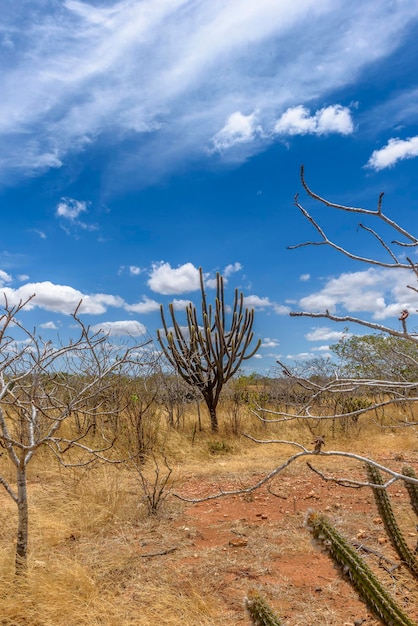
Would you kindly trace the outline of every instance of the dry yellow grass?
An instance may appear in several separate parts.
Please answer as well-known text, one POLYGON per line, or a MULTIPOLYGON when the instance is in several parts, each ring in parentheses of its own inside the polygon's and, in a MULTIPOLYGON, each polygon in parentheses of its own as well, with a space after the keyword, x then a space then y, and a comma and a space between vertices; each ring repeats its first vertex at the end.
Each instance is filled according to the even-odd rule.
MULTIPOLYGON (((303 614, 306 622, 334 625, 342 623, 330 602, 316 602, 315 596, 301 598, 299 589, 270 579, 268 564, 279 557, 284 544, 295 559, 304 557, 310 548, 301 513, 289 518, 285 524, 252 529, 237 520, 228 528, 233 534, 247 533, 252 540, 245 554, 207 547, 196 557, 190 536, 184 533, 185 504, 171 498, 157 518, 148 517, 137 475, 122 465, 99 465, 93 468, 62 469, 42 455, 30 466, 29 489, 30 511, 30 557, 27 578, 16 582, 13 571, 16 513, 14 504, 4 491, 0 491, 0 626, 125 626, 131 625, 203 626, 248 624, 243 608, 244 589, 252 585, 251 577, 264 576, 269 582, 264 584, 263 592, 276 608, 285 612, 292 625, 302 623, 297 616, 303 614), (174 547, 176 551, 154 557, 143 556, 174 547), (227 592, 224 583, 226 576, 231 582, 227 592)), ((182 433, 175 433, 165 439, 165 451, 174 469, 173 476, 177 490, 192 480, 250 484, 259 474, 275 467, 292 450, 274 445, 257 445, 246 439, 201 433, 193 436, 193 423, 182 433), (210 454, 210 442, 225 442, 231 448, 227 453, 210 454)), ((338 432, 332 441, 331 424, 326 425, 327 449, 343 449, 390 459, 396 454, 417 457, 417 436, 410 430, 382 430, 370 421, 356 434, 338 432)), ((245 428, 260 439, 271 437, 300 441, 309 446, 314 435, 302 424, 296 423, 268 427, 250 422, 249 417, 245 428)), ((303 461, 286 469, 287 480, 304 480, 307 470, 303 461)), ((337 578, 332 587, 325 587, 322 598, 353 592, 337 578)), ((343 471, 331 458, 318 459, 323 470, 343 471)), ((5 457, 0 457, 0 470, 6 466, 5 457)), ((277 477, 274 487, 279 492, 281 478, 277 477)), ((151 464, 145 471, 152 478, 153 468, 151 464)), ((358 523, 353 513, 351 520, 354 528, 358 523)), ((351 464, 345 461, 344 472, 351 464)), ((294 507, 290 499, 285 506, 294 507)))

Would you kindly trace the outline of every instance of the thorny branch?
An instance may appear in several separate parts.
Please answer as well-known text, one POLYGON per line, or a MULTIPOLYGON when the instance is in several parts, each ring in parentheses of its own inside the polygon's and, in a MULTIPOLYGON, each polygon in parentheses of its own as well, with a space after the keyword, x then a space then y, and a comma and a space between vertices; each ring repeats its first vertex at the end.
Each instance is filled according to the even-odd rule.
POLYGON ((349 486, 364 487, 377 487, 380 489, 386 489, 394 483, 400 480, 418 485, 418 480, 404 475, 367 458, 354 453, 339 451, 323 451, 309 450, 300 443, 286 440, 259 440, 247 434, 243 435, 257 444, 281 444, 298 448, 300 451, 289 457, 260 480, 253 484, 247 487, 227 491, 221 490, 215 494, 200 498, 187 498, 177 493, 172 495, 186 502, 197 503, 216 499, 227 496, 247 494, 255 491, 268 483, 286 468, 299 459, 306 456, 335 457, 352 459, 361 463, 367 463, 375 467, 391 477, 382 485, 376 485, 370 482, 352 481, 349 478, 345 483, 346 487, 351 482, 349 486))

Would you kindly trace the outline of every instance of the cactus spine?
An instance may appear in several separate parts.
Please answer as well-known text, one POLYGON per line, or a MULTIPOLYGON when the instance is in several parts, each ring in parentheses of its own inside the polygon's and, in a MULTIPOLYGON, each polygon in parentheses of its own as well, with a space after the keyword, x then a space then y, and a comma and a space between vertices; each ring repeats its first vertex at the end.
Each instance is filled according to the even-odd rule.
POLYGON ((262 596, 261 596, 257 590, 251 589, 248 593, 245 599, 245 606, 252 622, 253 626, 282 626, 282 623, 278 617, 262 596))
MULTIPOLYGON (((418 516, 418 485, 407 482, 405 482, 405 486, 408 492, 412 508, 415 514, 418 516)), ((411 478, 418 478, 413 468, 409 466, 404 466, 402 469, 403 474, 411 478)))
MULTIPOLYGON (((389 497, 385 489, 374 487, 373 491, 377 507, 385 527, 387 533, 394 548, 397 552, 399 556, 414 576, 418 579, 418 561, 412 551, 407 544, 405 539, 396 521, 389 497)), ((373 466, 367 463, 367 471, 370 482, 379 485, 384 485, 383 480, 379 470, 373 466)))
POLYGON ((383 587, 378 579, 351 545, 346 541, 323 515, 311 511, 307 517, 307 526, 317 540, 321 541, 336 562, 343 567, 343 570, 348 572, 352 584, 374 612, 381 618, 384 623, 393 626, 415 626, 394 600, 383 587))

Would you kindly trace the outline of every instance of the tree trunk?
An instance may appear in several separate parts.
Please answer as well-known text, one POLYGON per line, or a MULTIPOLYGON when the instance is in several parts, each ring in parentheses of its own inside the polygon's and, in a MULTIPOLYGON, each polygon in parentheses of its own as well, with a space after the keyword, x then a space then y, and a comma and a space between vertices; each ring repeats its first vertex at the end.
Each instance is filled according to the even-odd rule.
POLYGON ((18 508, 18 518, 17 539, 15 561, 15 570, 17 575, 23 574, 26 570, 27 564, 28 538, 28 510, 27 487, 26 469, 25 465, 19 465, 17 471, 18 508))
POLYGON ((211 428, 212 433, 217 433, 219 429, 218 425, 218 421, 215 407, 208 407, 210 416, 211 428))

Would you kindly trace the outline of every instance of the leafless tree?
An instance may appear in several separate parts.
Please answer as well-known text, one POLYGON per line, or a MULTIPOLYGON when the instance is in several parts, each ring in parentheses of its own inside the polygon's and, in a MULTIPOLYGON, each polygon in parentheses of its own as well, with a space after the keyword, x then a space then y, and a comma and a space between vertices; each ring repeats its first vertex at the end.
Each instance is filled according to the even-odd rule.
MULTIPOLYGON (((260 407, 254 412, 263 423, 290 422, 296 420, 314 421, 318 428, 310 447, 295 441, 273 439, 260 441, 250 435, 246 437, 258 443, 292 446, 298 450, 259 482, 244 489, 216 494, 212 497, 252 491, 271 480, 292 463, 302 457, 320 455, 339 458, 344 457, 371 464, 386 474, 388 478, 380 488, 386 488, 395 481, 403 480, 407 483, 418 484, 417 479, 405 476, 394 470, 352 451, 324 450, 325 440, 320 430, 321 425, 331 420, 355 420, 372 410, 418 403, 418 380, 393 380, 362 378, 344 378, 339 375, 338 368, 333 368, 335 373, 317 377, 303 374, 283 363, 279 363, 283 376, 303 392, 303 401, 296 410, 275 410, 260 407), (329 400, 338 397, 339 411, 335 411, 337 405, 329 400), (360 400, 353 403, 353 398, 360 400)), ((307 184, 302 166, 301 171, 301 183, 309 198, 334 210, 368 218, 376 221, 376 228, 361 223, 356 226, 371 236, 383 253, 383 258, 372 258, 356 253, 331 239, 316 219, 301 203, 297 194, 294 203, 319 236, 319 240, 313 240, 288 246, 292 250, 307 246, 328 246, 346 257, 363 264, 399 270, 412 278, 412 282, 418 280, 418 263, 414 263, 410 253, 418 248, 418 238, 384 213, 382 207, 383 194, 380 194, 376 210, 341 205, 325 199, 312 191, 307 184), (383 226, 385 233, 391 233, 389 244, 379 230, 379 224, 383 226)), ((405 309, 399 311, 400 328, 379 324, 364 318, 347 315, 337 315, 326 309, 322 312, 298 311, 291 312, 290 316, 326 319, 344 324, 352 323, 416 345, 418 341, 418 335, 408 328, 409 312, 405 309)), ((392 425, 413 428, 418 427, 418 422, 395 416, 392 425)), ((371 486, 368 482, 357 481, 348 476, 335 481, 348 486, 371 486)), ((413 284, 406 285, 414 294, 418 293, 418 287, 413 284)))
POLYGON ((77 327, 77 337, 68 342, 57 345, 50 341, 44 341, 36 331, 31 331, 22 323, 20 314, 30 299, 11 306, 6 298, 0 317, 0 445, 3 450, 4 461, 14 467, 15 481, 7 480, 7 473, 0 475, 0 483, 17 506, 18 518, 16 552, 16 573, 22 573, 26 568, 28 548, 29 520, 27 473, 28 465, 41 449, 47 449, 60 464, 68 466, 86 465, 96 460, 110 460, 109 456, 114 440, 114 433, 107 428, 107 420, 114 410, 111 406, 105 404, 106 393, 118 377, 125 377, 133 374, 140 355, 140 346, 114 345, 106 335, 92 333, 80 319, 76 310, 72 317, 77 327), (84 415, 83 427, 71 423, 75 415, 84 415), (64 422, 68 427, 62 429, 64 422))
POLYGON ((199 408, 202 397, 198 390, 190 387, 178 373, 174 369, 171 371, 164 371, 161 376, 161 384, 158 395, 158 402, 164 411, 167 424, 171 427, 178 428, 184 424, 186 409, 192 402, 196 403, 198 414, 200 414, 199 408))
MULTIPOLYGON (((192 503, 226 496, 251 493, 274 480, 290 465, 303 459, 307 461, 307 466, 324 480, 351 488, 371 487, 387 536, 402 562, 413 577, 417 577, 418 567, 416 553, 409 546, 397 522, 387 491, 388 487, 400 482, 406 485, 410 496, 412 510, 417 511, 418 480, 414 468, 406 464, 400 473, 389 466, 355 452, 354 442, 348 451, 329 450, 326 437, 321 429, 327 421, 357 420, 365 413, 378 408, 391 409, 404 403, 416 403, 418 399, 418 383, 413 376, 390 376, 385 379, 359 377, 347 378, 341 377, 337 367, 318 376, 299 371, 281 363, 282 376, 291 382, 291 387, 303 390, 304 397, 301 406, 279 410, 263 409, 254 412, 263 423, 301 421, 305 423, 315 422, 319 428, 310 443, 274 438, 259 439, 247 434, 248 438, 258 444, 280 446, 285 455, 274 469, 252 484, 234 489, 222 490, 202 498, 187 498, 192 503), (323 457, 336 460, 340 471, 344 460, 354 461, 368 469, 364 480, 357 479, 348 467, 345 474, 329 475, 319 469, 316 460, 323 457), (332 397, 339 399, 332 411, 332 397)), ((305 181, 302 168, 302 184, 309 197, 336 210, 356 215, 366 215, 393 232, 400 238, 387 243, 383 235, 374 228, 361 224, 359 226, 375 239, 389 260, 364 257, 331 240, 317 221, 301 204, 297 195, 294 203, 320 236, 320 241, 310 241, 290 247, 327 245, 349 258, 362 263, 397 269, 405 274, 408 270, 413 279, 418 279, 418 264, 402 252, 418 248, 418 239, 383 213, 381 194, 376 211, 344 206, 329 202, 311 191, 305 181)), ((316 524, 315 536, 343 568, 352 583, 375 613, 385 623, 413 624, 403 609, 403 604, 394 600, 370 569, 366 568, 356 549, 337 532, 325 517, 311 512, 307 519, 311 527, 316 524)), ((418 343, 418 336, 409 330, 410 312, 404 307, 399 313, 400 329, 376 323, 365 318, 335 315, 328 310, 317 313, 297 311, 290 314, 295 317, 321 318, 338 322, 358 324, 405 343, 408 348, 418 343)), ((256 617, 275 624, 279 622, 260 597, 252 595, 250 608, 256 617)), ((395 341, 397 356, 404 355, 409 373, 417 363, 413 350, 402 350, 395 341)), ((416 432, 417 421, 402 420, 398 417, 391 425, 407 427, 416 432)), ((418 293, 416 285, 407 285, 412 292, 418 293)), ((411 591, 408 585, 406 605, 411 591)), ((380 560, 382 555, 377 551, 380 560)))
POLYGON ((186 382, 201 393, 209 412, 212 432, 218 432, 217 406, 223 386, 239 369, 243 361, 252 357, 259 350, 260 340, 252 349, 254 310, 244 306, 244 295, 236 290, 231 314, 226 313, 228 308, 225 300, 223 279, 218 273, 216 279, 216 297, 214 307, 207 303, 202 268, 199 269, 201 294, 201 319, 199 319, 196 307, 190 303, 186 309, 187 327, 183 329, 176 319, 173 305, 168 306, 173 327, 169 328, 164 314, 164 310, 161 305, 161 314, 163 326, 163 333, 158 330, 158 339, 165 356, 186 382))

